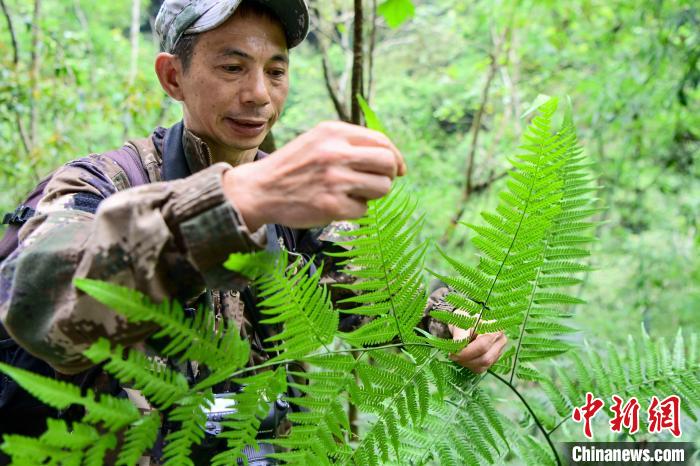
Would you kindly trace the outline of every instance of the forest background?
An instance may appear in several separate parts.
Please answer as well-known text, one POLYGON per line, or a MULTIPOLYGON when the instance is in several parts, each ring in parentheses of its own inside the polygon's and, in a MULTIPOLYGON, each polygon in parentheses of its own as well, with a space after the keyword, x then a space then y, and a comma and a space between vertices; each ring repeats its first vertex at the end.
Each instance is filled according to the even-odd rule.
MULTIPOLYGON (((354 117, 349 95, 361 89, 408 160, 410 185, 427 217, 424 234, 454 257, 473 258, 474 251, 465 228, 456 223, 475 221, 481 211, 495 206, 509 157, 514 156, 526 123, 521 117, 540 93, 571 96, 579 136, 601 186, 599 205, 604 206, 592 260, 597 271, 588 274, 576 294, 589 302, 578 309, 572 321, 594 348, 608 342, 623 347, 628 334, 640 336, 641 326, 654 338, 672 338, 679 329, 700 330, 700 104, 700 6, 691 0, 475 1, 467 0, 394 1, 365 1, 361 81, 353 81, 353 31, 356 1, 314 1, 310 39, 291 53, 291 90, 285 112, 273 133, 278 147, 323 120, 354 117), (382 14, 383 3, 396 8, 382 14)), ((170 126, 180 118, 180 107, 162 92, 152 69, 157 46, 151 31, 159 0, 115 0, 107 3, 81 0, 2 0, 0 27, 0 211, 12 211, 37 181, 66 160, 119 147, 126 139, 146 136, 157 125, 170 126)), ((433 250, 428 266, 439 271, 444 265, 433 250)), ((698 438, 696 425, 687 433, 698 438)))

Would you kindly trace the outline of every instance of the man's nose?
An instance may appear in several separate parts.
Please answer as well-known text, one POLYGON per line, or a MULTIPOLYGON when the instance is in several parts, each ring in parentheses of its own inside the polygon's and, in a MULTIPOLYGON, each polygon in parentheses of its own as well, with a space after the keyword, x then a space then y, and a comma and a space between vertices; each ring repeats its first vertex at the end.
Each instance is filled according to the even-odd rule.
POLYGON ((265 77, 264 70, 256 70, 249 73, 241 97, 244 104, 259 106, 264 106, 270 103, 270 95, 265 77))

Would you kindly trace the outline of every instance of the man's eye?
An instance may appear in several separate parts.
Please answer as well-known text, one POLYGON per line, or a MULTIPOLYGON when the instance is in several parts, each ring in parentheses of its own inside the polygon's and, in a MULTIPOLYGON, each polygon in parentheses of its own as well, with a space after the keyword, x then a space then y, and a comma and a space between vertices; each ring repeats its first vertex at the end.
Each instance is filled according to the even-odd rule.
POLYGON ((238 65, 225 65, 221 67, 228 72, 238 72, 242 70, 242 67, 238 65))
POLYGON ((286 70, 279 68, 275 69, 272 69, 268 72, 271 76, 276 77, 282 77, 286 74, 286 70))

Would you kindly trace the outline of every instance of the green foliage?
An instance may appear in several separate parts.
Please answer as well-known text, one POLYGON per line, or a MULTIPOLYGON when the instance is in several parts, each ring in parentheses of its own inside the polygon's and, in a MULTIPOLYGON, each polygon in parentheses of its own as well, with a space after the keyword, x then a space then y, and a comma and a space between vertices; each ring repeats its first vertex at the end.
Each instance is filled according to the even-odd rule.
POLYGON ((378 6, 377 12, 384 17, 388 25, 392 28, 396 28, 415 15, 415 8, 412 0, 386 0, 378 6))
POLYGON ((116 431, 136 420, 138 416, 138 411, 128 400, 120 399, 111 396, 101 395, 98 402, 93 391, 88 389, 83 396, 79 387, 69 383, 49 378, 15 367, 0 362, 0 371, 8 375, 35 397, 41 400, 46 404, 57 409, 66 409, 74 404, 82 406, 86 409, 85 422, 101 423, 110 429, 116 431))
POLYGON ((641 341, 630 339, 629 353, 621 358, 612 346, 606 359, 587 349, 587 356, 570 350, 573 370, 555 363, 553 380, 542 363, 551 362, 576 345, 559 337, 568 331, 566 305, 580 303, 566 289, 579 282, 575 275, 585 270, 590 224, 592 188, 568 113, 559 132, 551 130, 557 100, 544 103, 525 136, 524 153, 516 159, 496 212, 483 214, 486 226, 471 225, 480 254, 476 268, 442 253, 457 275, 441 277, 453 290, 445 299, 460 312, 432 311, 437 320, 482 332, 505 329, 516 345, 492 371, 493 379, 517 395, 532 431, 517 429, 505 417, 514 406, 498 406, 504 395, 493 396, 494 387, 483 384, 484 378, 449 362, 448 355, 469 344, 429 336, 420 327, 427 295, 423 281, 423 263, 428 244, 421 240, 422 217, 415 218, 416 206, 404 185, 385 198, 371 202, 367 214, 341 244, 347 251, 338 253, 345 272, 356 280, 340 286, 355 293, 342 302, 356 307, 339 311, 369 317, 372 321, 347 335, 337 330, 339 316, 310 261, 291 260, 289 253, 232 256, 226 265, 249 276, 258 290, 266 323, 282 325, 278 333, 267 340, 270 359, 257 367, 247 367, 251 350, 233 324, 216 322, 203 308, 187 319, 179 303, 153 303, 137 291, 85 279, 76 281, 77 287, 134 322, 152 323, 158 337, 168 340, 161 355, 179 362, 196 361, 203 378, 190 387, 181 375, 142 353, 100 340, 84 353, 122 382, 140 390, 156 410, 143 416, 127 401, 93 393, 81 394, 79 388, 1 364, 0 369, 45 402, 59 409, 78 403, 87 409, 84 419, 71 425, 56 420, 37 440, 7 435, 1 448, 19 464, 51 461, 63 464, 99 464, 107 450, 115 447, 116 434, 124 434, 125 442, 118 448, 118 464, 129 464, 152 445, 162 420, 173 426, 166 435, 163 459, 167 465, 190 465, 192 448, 203 441, 207 409, 214 401, 212 386, 227 380, 243 388, 229 398, 233 412, 222 422, 227 448, 214 457, 211 464, 224 465, 244 459, 243 448, 256 445, 256 435, 271 404, 293 387, 302 394, 286 400, 303 409, 287 416, 294 424, 289 434, 269 441, 285 449, 272 455, 288 464, 494 464, 504 463, 514 455, 531 464, 552 464, 560 461, 552 440, 558 417, 566 420, 585 392, 643 397, 677 392, 683 396, 685 413, 694 420, 700 397, 696 388, 700 371, 696 335, 688 346, 679 334, 672 350, 645 335, 641 341), (538 386, 551 400, 547 406, 537 405, 513 384, 520 378, 538 386), (351 405, 362 413, 359 434, 353 433, 346 410, 351 405), (292 360, 306 366, 308 371, 286 370, 292 360), (510 371, 510 380, 500 376, 510 371))
POLYGON ((283 252, 275 267, 255 283, 260 291, 262 313, 271 317, 261 320, 263 324, 275 324, 284 322, 284 331, 267 339, 266 342, 277 343, 267 351, 279 353, 273 360, 299 358, 331 343, 339 323, 338 312, 333 310, 327 288, 319 285, 322 268, 318 269, 313 275, 309 274, 311 261, 302 266, 300 260, 288 267, 287 253, 283 252))
POLYGON ((243 379, 234 379, 238 383, 244 384, 243 390, 231 397, 231 403, 237 411, 226 418, 222 425, 226 430, 222 434, 222 438, 227 439, 229 449, 218 454, 212 459, 212 465, 226 465, 235 464, 238 458, 245 459, 243 448, 247 445, 255 445, 261 421, 268 414, 270 403, 275 401, 278 397, 286 391, 286 372, 283 368, 272 371, 268 371, 243 379))
MULTIPOLYGON (((249 346, 243 342, 236 327, 228 324, 215 325, 215 315, 200 308, 193 319, 187 317, 180 304, 176 301, 170 303, 166 301, 155 307, 141 292, 126 288, 88 279, 77 279, 74 285, 94 298, 115 310, 133 322, 151 322, 160 328, 154 337, 158 338, 169 337, 169 343, 161 352, 165 356, 178 358, 182 360, 193 360, 205 364, 219 373, 225 374, 245 364, 249 357, 249 346)), ((211 383, 216 383, 214 378, 211 383)))
POLYGON ((376 317, 371 322, 342 337, 355 346, 386 343, 398 337, 403 341, 410 341, 413 337, 413 329, 421 318, 426 296, 422 284, 423 260, 427 247, 426 243, 413 246, 421 227, 421 220, 410 220, 417 204, 399 189, 383 203, 371 203, 365 216, 358 221, 359 228, 346 234, 354 239, 340 243, 350 250, 333 255, 347 259, 340 265, 348 265, 343 272, 358 279, 356 283, 337 286, 357 293, 353 296, 340 302, 350 303, 356 306, 341 312, 376 317))
MULTIPOLYGON (((582 393, 590 392, 605 400, 610 400, 612 395, 617 395, 626 400, 634 396, 640 400, 649 400, 653 395, 661 399, 671 395, 677 395, 682 399, 681 406, 684 414, 697 422, 696 410, 700 407, 700 354, 698 350, 697 334, 692 334, 690 342, 686 343, 683 333, 679 331, 671 347, 662 340, 654 341, 643 331, 641 339, 628 338, 628 350, 622 353, 612 345, 608 345, 606 352, 596 351, 587 346, 582 353, 571 352, 567 366, 556 365, 556 378, 541 376, 537 380, 542 386, 557 414, 562 418, 570 418, 573 407, 581 405, 582 393), (573 370, 575 377, 571 375, 573 370)), ((643 432, 645 422, 640 418, 643 432)))

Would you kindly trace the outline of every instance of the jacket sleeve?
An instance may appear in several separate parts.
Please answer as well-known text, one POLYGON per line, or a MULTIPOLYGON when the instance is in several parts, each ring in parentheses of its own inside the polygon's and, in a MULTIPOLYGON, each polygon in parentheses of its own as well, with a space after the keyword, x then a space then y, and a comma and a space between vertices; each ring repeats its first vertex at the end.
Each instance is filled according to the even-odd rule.
POLYGON ((118 192, 103 168, 108 161, 98 156, 74 161, 57 171, 47 186, 35 216, 20 230, 19 247, 5 260, 0 269, 0 318, 8 333, 23 347, 61 372, 69 374, 83 370, 92 365, 80 354, 100 336, 127 345, 143 339, 155 330, 150 324, 128 324, 125 319, 73 287, 73 279, 79 277, 102 280, 139 290, 156 302, 176 298, 183 303, 201 294, 206 287, 239 288, 247 283, 242 277, 224 269, 222 265, 230 253, 255 251, 264 247, 264 227, 251 235, 234 206, 225 200, 221 184, 223 172, 231 168, 229 164, 219 163, 182 180, 150 184, 118 192))

